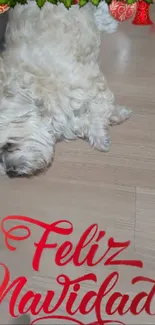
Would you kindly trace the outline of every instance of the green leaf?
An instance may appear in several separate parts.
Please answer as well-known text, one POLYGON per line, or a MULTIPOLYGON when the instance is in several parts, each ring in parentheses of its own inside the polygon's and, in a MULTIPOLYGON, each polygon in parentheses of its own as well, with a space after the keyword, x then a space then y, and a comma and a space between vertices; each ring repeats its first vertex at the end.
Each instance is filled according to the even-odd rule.
POLYGON ((26 4, 27 4, 27 0, 17 0, 18 3, 23 5, 26 4))
POLYGON ((91 3, 97 7, 99 5, 100 1, 101 0, 91 0, 91 3))
POLYGON ((72 4, 72 0, 64 0, 64 4, 67 9, 69 9, 70 8, 72 4))
POLYGON ((136 2, 136 0, 127 0, 127 4, 130 5, 136 2))
POLYGON ((80 8, 86 5, 88 1, 89 0, 80 0, 79 2, 79 6, 80 8))
POLYGON ((48 2, 50 2, 52 4, 56 5, 58 1, 56 0, 48 0, 48 2))
POLYGON ((153 0, 145 0, 145 2, 149 4, 153 4, 153 0))
POLYGON ((47 0, 36 0, 36 2, 39 8, 41 9, 44 5, 46 1, 47 0))
POLYGON ((9 5, 7 6, 14 8, 17 3, 17 0, 9 0, 7 4, 9 5))
POLYGON ((8 4, 8 0, 0 0, 0 4, 8 4))
POLYGON ((104 1, 108 4, 106 5, 110 5, 112 1, 113 0, 106 0, 104 1))

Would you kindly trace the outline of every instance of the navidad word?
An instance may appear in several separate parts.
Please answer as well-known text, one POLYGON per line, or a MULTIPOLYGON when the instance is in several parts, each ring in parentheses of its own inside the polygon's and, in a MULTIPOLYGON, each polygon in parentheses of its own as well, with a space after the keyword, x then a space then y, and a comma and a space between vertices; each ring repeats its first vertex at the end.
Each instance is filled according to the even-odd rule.
POLYGON ((4 277, 0 289, 0 304, 10 292, 11 294, 9 302, 9 311, 12 317, 17 317, 21 314, 30 313, 38 318, 33 319, 32 324, 44 319, 50 319, 65 320, 72 323, 82 325, 86 324, 77 319, 76 314, 80 313, 83 317, 94 311, 96 319, 92 324, 98 324, 115 323, 124 324, 119 320, 108 319, 104 320, 102 309, 104 302, 105 314, 111 317, 116 313, 121 316, 130 313, 138 316, 141 312, 145 312, 149 315, 155 315, 155 310, 152 312, 153 301, 155 297, 155 280, 144 276, 137 276, 132 278, 130 284, 134 286, 139 282, 143 288, 143 283, 148 283, 149 287, 149 292, 142 291, 131 297, 127 294, 113 291, 121 279, 119 272, 113 271, 103 281, 98 290, 90 290, 82 295, 81 302, 77 304, 77 299, 81 288, 83 284, 88 283, 90 288, 92 284, 99 285, 97 277, 92 271, 93 267, 101 263, 101 267, 111 265, 127 266, 139 268, 143 268, 143 262, 139 260, 125 260, 121 258, 121 252, 127 249, 130 245, 130 241, 122 242, 115 241, 112 237, 107 240, 107 247, 99 258, 99 248, 103 247, 102 239, 106 236, 106 232, 99 229, 97 224, 90 225, 83 233, 75 246, 68 238, 61 245, 59 242, 48 243, 49 235, 54 234, 66 237, 74 233, 73 224, 67 220, 60 220, 50 224, 24 216, 7 216, 2 220, 1 227, 7 248, 12 251, 16 250, 16 246, 12 244, 12 241, 16 242, 28 239, 31 235, 30 227, 24 224, 14 226, 6 230, 4 224, 10 220, 23 222, 32 224, 42 228, 43 234, 38 242, 34 243, 35 251, 32 261, 32 268, 38 273, 43 251, 49 249, 54 249, 55 253, 54 262, 59 266, 63 266, 72 263, 75 267, 79 267, 85 264, 91 268, 91 272, 75 279, 71 279, 65 274, 60 274, 56 279, 58 286, 61 287, 61 292, 54 306, 53 302, 57 296, 55 290, 48 290, 45 297, 40 293, 29 290, 20 297, 25 288, 28 281, 26 277, 22 276, 17 278, 10 283, 10 272, 8 268, 4 263, 0 263, 4 270, 4 277), (15 235, 16 230, 24 230, 24 235, 15 235), (60 315, 60 307, 67 313, 67 315, 60 315), (44 313, 44 317, 38 317, 40 312, 44 313), (18 313, 16 313, 15 308, 18 302, 18 313), (84 258, 84 250, 87 246, 87 252, 84 258))

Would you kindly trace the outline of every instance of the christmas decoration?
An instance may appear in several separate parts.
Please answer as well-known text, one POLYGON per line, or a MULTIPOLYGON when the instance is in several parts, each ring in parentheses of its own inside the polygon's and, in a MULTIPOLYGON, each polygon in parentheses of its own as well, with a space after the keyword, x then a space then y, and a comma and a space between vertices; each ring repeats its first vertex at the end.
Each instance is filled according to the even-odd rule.
POLYGON ((0 14, 4 13, 5 12, 9 9, 9 6, 6 4, 0 4, 0 14))
MULTIPOLYGON (((103 1, 105 1, 107 5, 111 5, 112 3, 112 9, 114 5, 113 3, 119 2, 119 5, 123 11, 122 15, 118 15, 122 17, 121 18, 119 17, 118 16, 119 21, 123 21, 130 18, 134 12, 136 5, 136 3, 143 2, 149 4, 153 3, 153 0, 34 0, 36 1, 36 5, 41 9, 44 5, 46 2, 50 2, 51 4, 56 5, 59 3, 63 3, 66 8, 68 9, 73 5, 78 4, 80 8, 84 6, 89 2, 91 2, 94 6, 98 7, 99 4, 103 1), (126 6, 125 5, 125 4, 129 6, 128 7, 126 6), (125 14, 124 12, 125 10, 125 14)), ((16 4, 20 4, 23 5, 27 4, 27 0, 0 0, 0 5, 4 4, 9 6, 7 7, 15 7, 16 4)), ((117 17, 115 18, 116 20, 117 18, 117 17)))
POLYGON ((137 25, 153 25, 153 22, 151 20, 149 15, 150 3, 146 3, 144 0, 140 0, 137 4, 137 10, 136 15, 132 23, 132 24, 137 25))
POLYGON ((129 19, 135 14, 137 6, 137 2, 133 2, 135 3, 129 5, 124 1, 112 0, 111 4, 109 6, 109 10, 112 16, 117 20, 121 22, 122 22, 129 19))
POLYGON ((74 5, 79 4, 79 0, 73 0, 73 3, 74 5))

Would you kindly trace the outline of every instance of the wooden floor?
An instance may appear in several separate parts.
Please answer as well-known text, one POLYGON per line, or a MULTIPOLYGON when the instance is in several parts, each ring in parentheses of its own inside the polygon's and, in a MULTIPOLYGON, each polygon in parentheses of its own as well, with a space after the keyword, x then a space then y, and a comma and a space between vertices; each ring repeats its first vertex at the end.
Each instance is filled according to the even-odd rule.
MULTIPOLYGON (((116 33, 103 37, 101 52, 101 61, 102 69, 107 77, 110 86, 116 96, 117 102, 133 108, 133 114, 130 120, 120 126, 111 128, 112 144, 110 152, 106 154, 93 150, 85 141, 77 141, 69 143, 61 143, 57 145, 55 159, 53 165, 46 174, 29 180, 17 179, 12 181, 6 177, 1 177, 0 198, 1 218, 10 215, 23 215, 49 223, 66 218, 73 223, 74 231, 69 237, 75 246, 85 229, 93 223, 97 223, 101 229, 106 231, 106 238, 101 241, 100 254, 105 251, 108 238, 113 237, 117 241, 131 241, 130 247, 120 254, 121 259, 139 259, 144 262, 143 269, 120 265, 104 266, 103 262, 92 268, 85 265, 76 268, 72 262, 63 268, 54 265, 54 258, 55 250, 46 249, 42 257, 39 272, 32 271, 31 262, 35 250, 33 242, 38 242, 43 231, 36 226, 32 226, 32 235, 28 240, 16 243, 17 250, 11 253, 5 246, 2 233, 0 239, 0 261, 5 263, 9 267, 12 279, 25 274, 28 278, 28 282, 23 292, 30 289, 42 293, 45 298, 47 290, 56 290, 56 295, 53 301, 53 307, 61 293, 61 287, 56 281, 56 277, 63 272, 73 279, 93 271, 97 276, 98 280, 96 285, 86 282, 81 285, 79 298, 91 289, 97 290, 105 278, 113 271, 119 272, 119 281, 116 287, 111 292, 119 291, 130 295, 130 300, 141 291, 151 292, 152 284, 147 283, 131 284, 132 278, 140 274, 155 280, 155 130, 155 33, 150 33, 148 27, 135 27, 129 22, 121 25, 116 33)), ((104 297, 102 307, 102 318, 122 321, 126 324, 155 324, 155 316, 150 316, 144 311, 139 315, 134 316, 130 312, 121 317, 118 313, 112 316, 105 315, 104 308, 108 299, 104 297)), ((7 324, 10 318, 8 310, 9 296, 6 297, 0 307, 0 324, 7 324)), ((74 317, 86 324, 95 320, 95 313, 85 316, 78 313, 74 317)), ((66 236, 54 235, 50 237, 51 242, 57 239, 61 243, 66 240, 66 236)), ((66 315, 64 302, 56 314, 60 315, 66 315)), ((60 320, 47 320, 43 323, 60 324, 60 320)), ((155 314, 155 297, 152 301, 151 312, 155 314)), ((9 221, 5 227, 9 227, 17 222, 9 221)), ((4 272, 0 268, 0 275, 2 280, 4 272)), ((152 15, 155 21, 155 11, 153 7, 152 15)), ((64 324, 72 324, 68 320, 64 324)), ((83 258, 86 254, 83 249, 83 258)), ((39 316, 44 316, 42 311, 39 316)))

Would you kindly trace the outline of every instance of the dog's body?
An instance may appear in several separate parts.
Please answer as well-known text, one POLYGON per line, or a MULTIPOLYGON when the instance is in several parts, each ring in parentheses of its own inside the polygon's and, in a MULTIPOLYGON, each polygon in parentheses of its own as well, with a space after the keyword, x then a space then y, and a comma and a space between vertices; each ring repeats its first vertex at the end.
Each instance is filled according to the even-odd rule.
POLYGON ((100 150, 107 151, 110 144, 108 129, 110 123, 119 123, 128 118, 130 112, 115 105, 113 96, 99 67, 100 33, 95 23, 93 6, 89 4, 80 9, 77 5, 72 7, 68 12, 62 3, 56 6, 46 3, 40 11, 35 2, 31 1, 26 5, 17 5, 10 13, 9 22, 6 33, 6 49, 0 62, 0 129, 1 167, 4 171, 13 176, 24 175, 29 175, 49 165, 53 157, 55 142, 62 138, 71 140, 77 137, 88 139, 91 145, 100 150))

